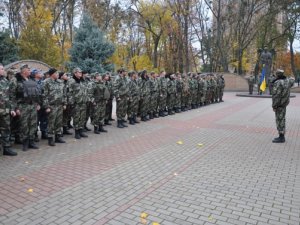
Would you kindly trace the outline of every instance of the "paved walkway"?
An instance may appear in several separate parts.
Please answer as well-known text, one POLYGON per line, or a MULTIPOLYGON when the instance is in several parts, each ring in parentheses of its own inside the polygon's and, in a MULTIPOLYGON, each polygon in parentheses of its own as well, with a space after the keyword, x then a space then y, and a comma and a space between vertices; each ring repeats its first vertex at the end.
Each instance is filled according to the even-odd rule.
POLYGON ((274 122, 274 114, 271 108, 271 99, 243 98, 236 97, 234 93, 225 93, 225 103, 216 104, 172 116, 157 119, 124 129, 117 129, 115 124, 107 128, 110 133, 98 135, 89 132, 89 138, 76 141, 70 137, 66 139, 68 143, 51 148, 42 141, 40 150, 20 151, 18 157, 0 157, 0 224, 6 225, 39 224, 67 225, 72 224, 119 225, 158 224, 162 225, 219 224, 244 224, 299 225, 300 217, 300 94, 292 99, 287 111, 287 142, 283 144, 274 144, 270 141, 277 135, 274 122))

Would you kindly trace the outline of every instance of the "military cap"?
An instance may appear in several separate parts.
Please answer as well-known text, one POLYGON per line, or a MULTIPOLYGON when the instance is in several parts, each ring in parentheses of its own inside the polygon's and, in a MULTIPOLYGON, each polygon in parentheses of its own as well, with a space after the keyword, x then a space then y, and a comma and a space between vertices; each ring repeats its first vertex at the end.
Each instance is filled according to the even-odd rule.
POLYGON ((82 70, 78 67, 77 67, 73 69, 73 73, 80 72, 81 74, 82 70))
POLYGON ((29 65, 27 64, 23 64, 20 66, 20 70, 22 70, 26 68, 30 69, 29 65))

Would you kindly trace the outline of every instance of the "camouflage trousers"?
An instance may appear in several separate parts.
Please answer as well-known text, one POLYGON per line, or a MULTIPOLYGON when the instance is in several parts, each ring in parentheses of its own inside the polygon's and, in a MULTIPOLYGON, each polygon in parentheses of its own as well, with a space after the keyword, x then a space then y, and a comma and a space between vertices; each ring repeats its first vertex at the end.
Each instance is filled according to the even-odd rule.
POLYGON ((55 136, 56 135, 60 135, 61 133, 61 129, 63 125, 63 106, 61 105, 56 105, 54 106, 50 106, 51 110, 49 114, 48 115, 48 137, 50 138, 55 136))
POLYGON ((275 116, 277 129, 279 134, 285 134, 286 126, 285 128, 286 120, 285 118, 286 114, 286 107, 281 107, 283 108, 277 108, 275 112, 275 116))
POLYGON ((75 130, 83 129, 84 126, 86 121, 86 103, 83 103, 79 104, 75 104, 72 110, 73 121, 73 125, 75 130))
POLYGON ((109 99, 106 104, 106 110, 105 119, 109 120, 110 119, 112 118, 112 113, 113 103, 113 99, 109 99))
POLYGON ((91 116, 92 118, 93 110, 93 106, 91 102, 87 102, 86 105, 86 123, 88 121, 91 116))
POLYGON ((70 105, 67 105, 66 111, 65 109, 63 112, 63 126, 66 127, 68 126, 69 121, 71 121, 71 115, 72 111, 70 105))
POLYGON ((20 132, 20 139, 22 140, 26 139, 33 140, 37 129, 37 116, 36 105, 34 104, 19 104, 18 107, 21 113, 20 118, 20 128, 19 126, 20 132))
POLYGON ((220 93, 220 88, 217 88, 216 91, 215 100, 217 101, 221 100, 219 99, 220 93))
POLYGON ((183 107, 187 107, 188 103, 188 95, 184 94, 182 94, 181 99, 181 106, 183 107))
POLYGON ((159 97, 159 111, 163 111, 166 110, 167 102, 167 94, 165 93, 161 93, 161 95, 159 97))
POLYGON ((136 116, 138 114, 139 102, 139 98, 137 96, 133 96, 131 101, 128 102, 128 106, 127 113, 128 117, 131 118, 134 116, 136 116))
POLYGON ((197 98, 198 94, 197 96, 197 90, 193 90, 192 93, 192 102, 190 102, 194 105, 198 104, 197 103, 197 98))
POLYGON ((206 92, 207 94, 206 90, 203 90, 203 92, 201 98, 201 103, 204 104, 206 99, 206 92))
POLYGON ((158 100, 159 96, 158 92, 155 92, 151 94, 150 99, 150 112, 156 113, 158 109, 158 100))
POLYGON ((102 101, 96 103, 96 105, 94 105, 92 109, 92 113, 91 120, 93 125, 96 126, 102 125, 104 124, 104 120, 106 115, 106 100, 102 100, 102 101))
POLYGON ((150 96, 146 95, 148 96, 144 96, 140 101, 140 113, 141 117, 147 116, 147 115, 149 111, 150 96))
POLYGON ((220 88, 219 96, 219 100, 220 102, 223 98, 224 88, 220 88))
POLYGON ((11 140, 15 140, 16 139, 21 140, 20 135, 20 131, 21 121, 20 116, 16 116, 11 118, 10 128, 11 132, 11 140))
POLYGON ((127 97, 123 96, 125 97, 121 97, 121 100, 117 101, 116 108, 116 112, 117 118, 118 120, 122 120, 123 119, 124 121, 127 113, 128 103, 127 97))
POLYGON ((9 113, 2 113, 4 114, 0 114, 0 144, 4 147, 10 147, 10 117, 9 113))
POLYGON ((183 93, 179 92, 176 94, 175 103, 175 107, 177 108, 181 108, 182 102, 182 94, 183 93))
POLYGON ((253 90, 254 86, 253 84, 249 84, 249 94, 253 94, 253 90))
POLYGON ((167 99, 167 106, 168 110, 173 110, 175 106, 176 102, 175 95, 175 93, 169 93, 167 99))

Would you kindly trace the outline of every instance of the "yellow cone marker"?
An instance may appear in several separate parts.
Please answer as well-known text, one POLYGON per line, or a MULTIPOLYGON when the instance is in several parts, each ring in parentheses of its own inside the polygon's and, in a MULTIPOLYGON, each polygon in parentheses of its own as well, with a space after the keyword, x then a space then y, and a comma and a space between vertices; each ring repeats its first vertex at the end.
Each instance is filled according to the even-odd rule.
POLYGON ((33 192, 33 188, 32 190, 31 188, 27 190, 29 192, 27 193, 32 193, 33 192))

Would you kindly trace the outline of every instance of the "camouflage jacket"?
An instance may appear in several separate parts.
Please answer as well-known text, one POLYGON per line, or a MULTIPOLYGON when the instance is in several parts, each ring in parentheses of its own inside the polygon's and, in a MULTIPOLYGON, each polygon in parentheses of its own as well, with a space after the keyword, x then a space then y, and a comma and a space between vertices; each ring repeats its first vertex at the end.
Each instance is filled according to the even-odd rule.
POLYGON ((158 80, 159 85, 159 89, 160 95, 165 95, 167 92, 168 79, 164 77, 160 77, 158 80))
POLYGON ((168 94, 175 94, 176 92, 176 81, 173 79, 169 79, 168 82, 168 86, 167 90, 168 94))
POLYGON ((140 95, 142 98, 150 95, 150 85, 149 80, 143 79, 141 79, 139 83, 140 89, 140 95))
POLYGON ((247 78, 249 86, 250 85, 254 85, 255 81, 255 78, 252 74, 251 76, 247 78))
POLYGON ((91 102, 96 103, 100 102, 105 100, 105 101, 109 99, 110 98, 110 94, 109 91, 104 82, 93 82, 91 90, 92 93, 91 102))
POLYGON ((43 96, 43 107, 46 108, 51 108, 51 106, 67 105, 67 99, 64 93, 64 85, 63 81, 58 79, 56 80, 49 78, 44 81, 43 96))
POLYGON ((137 80, 130 80, 129 85, 130 94, 129 94, 130 96, 131 101, 134 98, 138 100, 140 99, 140 88, 137 80))
POLYGON ((37 83, 35 81, 28 79, 27 80, 22 77, 20 73, 17 73, 15 79, 12 80, 10 84, 11 96, 11 100, 15 103, 17 108, 17 105, 26 103, 33 104, 39 104, 41 96, 41 94, 38 89, 37 83), (33 85, 30 90, 33 95, 30 95, 30 96, 26 94, 26 89, 24 83, 27 82, 31 82, 32 86, 33 85))
POLYGON ((115 97, 117 98, 122 97, 127 97, 129 96, 129 92, 128 79, 125 77, 123 77, 117 76, 113 84, 113 88, 115 97))
POLYGON ((82 79, 79 79, 74 76, 68 80, 68 86, 69 88, 68 97, 70 105, 78 104, 82 104, 86 103, 88 99, 86 85, 84 84, 82 79))
POLYGON ((110 94, 110 99, 113 99, 114 95, 113 86, 112 81, 105 81, 105 85, 107 88, 110 94))
POLYGON ((293 85, 295 80, 284 77, 285 78, 281 78, 274 80, 272 94, 272 108, 274 109, 286 107, 289 104, 290 100, 290 89, 293 85))
POLYGON ((9 113, 11 109, 14 109, 14 107, 10 98, 10 83, 4 76, 0 76, 0 115, 4 115, 9 113))
POLYGON ((151 78, 150 80, 149 78, 150 84, 150 92, 153 93, 158 93, 159 91, 159 84, 157 79, 155 78, 151 78))

